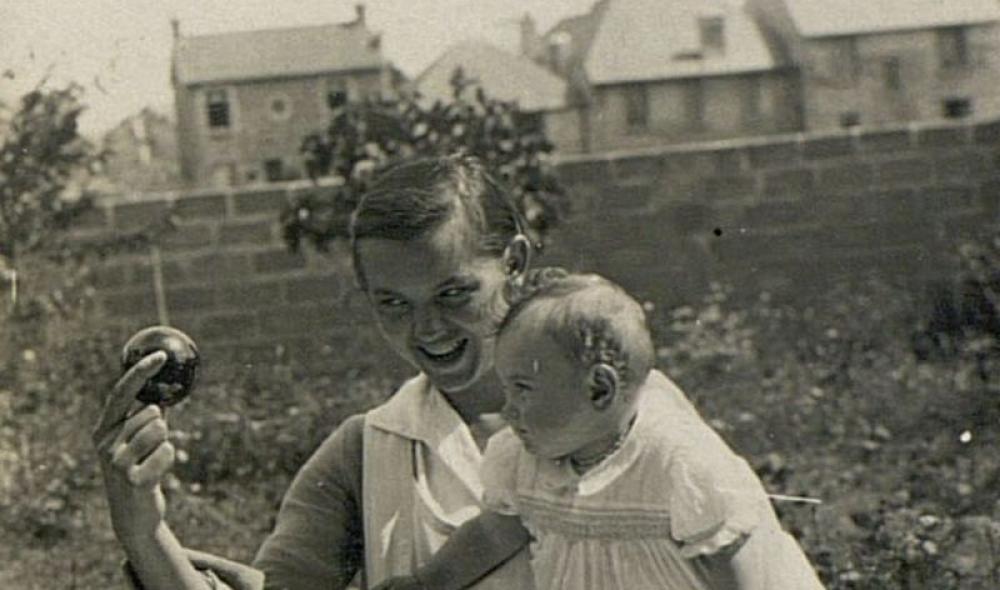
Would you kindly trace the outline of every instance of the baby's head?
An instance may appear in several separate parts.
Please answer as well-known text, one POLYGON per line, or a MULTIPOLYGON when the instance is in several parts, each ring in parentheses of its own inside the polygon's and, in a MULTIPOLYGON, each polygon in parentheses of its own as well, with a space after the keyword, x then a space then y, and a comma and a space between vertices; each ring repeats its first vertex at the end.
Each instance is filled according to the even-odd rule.
POLYGON ((597 275, 570 274, 558 269, 547 268, 529 272, 500 329, 496 353, 496 367, 506 394, 505 417, 531 453, 548 458, 585 457, 615 438, 635 415, 639 389, 652 367, 654 356, 653 347, 642 307, 620 287, 597 275))

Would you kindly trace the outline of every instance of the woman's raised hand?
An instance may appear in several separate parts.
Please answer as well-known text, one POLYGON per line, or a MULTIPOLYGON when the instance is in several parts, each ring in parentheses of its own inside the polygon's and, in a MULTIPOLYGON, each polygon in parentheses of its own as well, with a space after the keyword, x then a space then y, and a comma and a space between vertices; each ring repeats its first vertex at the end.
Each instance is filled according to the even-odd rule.
POLYGON ((167 358, 165 353, 157 352, 144 357, 120 378, 108 396, 98 423, 93 431, 92 439, 97 451, 108 498, 113 528, 121 541, 127 544, 129 538, 152 536, 163 521, 165 512, 165 501, 160 485, 161 479, 174 467, 175 449, 168 439, 168 429, 162 409, 155 404, 145 405, 135 399, 145 382, 160 370, 167 358))

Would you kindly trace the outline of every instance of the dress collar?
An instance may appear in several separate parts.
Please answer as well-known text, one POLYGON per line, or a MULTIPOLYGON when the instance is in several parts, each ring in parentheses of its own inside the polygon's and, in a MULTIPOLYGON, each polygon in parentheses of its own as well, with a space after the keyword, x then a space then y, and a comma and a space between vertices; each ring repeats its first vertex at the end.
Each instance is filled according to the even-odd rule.
POLYGON ((577 474, 567 461, 539 460, 539 472, 547 486, 554 488, 565 487, 574 487, 579 495, 584 496, 596 494, 612 483, 628 470, 640 457, 646 447, 646 440, 651 436, 656 436, 656 431, 671 427, 671 422, 688 420, 697 412, 677 386, 659 371, 653 370, 641 387, 638 416, 620 448, 582 475, 577 474))

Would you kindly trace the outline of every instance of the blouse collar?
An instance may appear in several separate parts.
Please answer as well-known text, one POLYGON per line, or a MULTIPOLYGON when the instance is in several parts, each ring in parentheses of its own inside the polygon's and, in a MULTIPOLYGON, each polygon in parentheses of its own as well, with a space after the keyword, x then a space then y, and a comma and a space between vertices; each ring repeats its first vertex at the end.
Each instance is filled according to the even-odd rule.
POLYGON ((479 475, 482 461, 482 455, 467 425, 436 387, 422 373, 408 381, 386 402, 368 413, 368 424, 372 427, 423 443, 479 498, 482 493, 482 486, 479 475))

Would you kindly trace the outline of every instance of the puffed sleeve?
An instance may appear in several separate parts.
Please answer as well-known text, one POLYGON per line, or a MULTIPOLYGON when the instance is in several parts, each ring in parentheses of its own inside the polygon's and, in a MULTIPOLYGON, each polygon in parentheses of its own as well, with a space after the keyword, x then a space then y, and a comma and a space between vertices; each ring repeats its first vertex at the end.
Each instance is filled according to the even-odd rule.
POLYGON ((517 515, 516 490, 518 457, 521 451, 521 443, 509 427, 493 435, 488 442, 486 450, 484 454, 481 472, 481 479, 483 486, 483 503, 485 507, 500 514, 511 515, 517 515))
POLYGON ((253 565, 266 574, 266 588, 290 590, 342 589, 347 587, 363 563, 363 533, 361 493, 363 432, 364 416, 358 415, 348 419, 326 439, 298 473, 283 500, 273 531, 258 551, 253 565))
POLYGON ((728 449, 710 443, 705 446, 696 446, 678 451, 672 459, 669 467, 671 530, 674 539, 680 543, 682 555, 688 558, 715 554, 721 551, 736 549, 748 538, 770 508, 767 497, 759 480, 747 463, 728 449), (706 456, 713 450, 717 456, 706 456))

